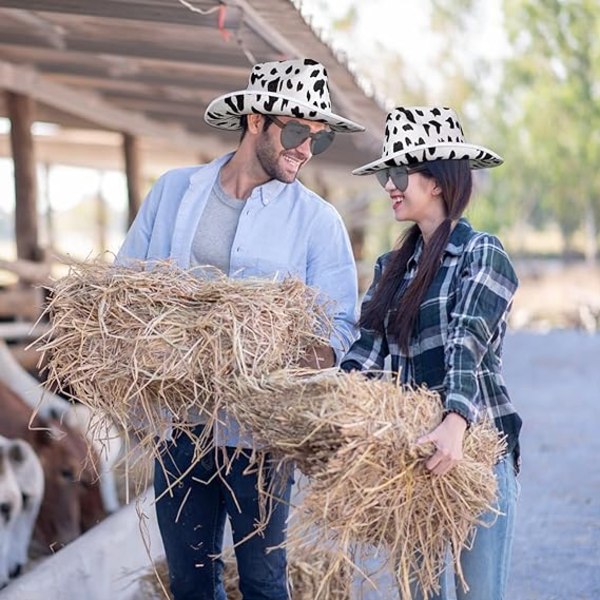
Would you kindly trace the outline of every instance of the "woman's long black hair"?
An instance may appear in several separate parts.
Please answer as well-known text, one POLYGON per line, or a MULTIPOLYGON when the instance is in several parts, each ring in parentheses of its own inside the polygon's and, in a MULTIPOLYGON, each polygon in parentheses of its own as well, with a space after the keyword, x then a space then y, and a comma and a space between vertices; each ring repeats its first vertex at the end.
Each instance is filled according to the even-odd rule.
POLYGON ((417 319, 421 303, 438 270, 452 230, 452 223, 461 217, 469 202, 472 191, 472 176, 468 159, 459 160, 439 160, 426 163, 427 169, 419 172, 424 176, 435 180, 441 190, 441 197, 444 203, 446 218, 437 228, 425 246, 419 261, 417 272, 398 303, 394 306, 394 296, 405 274, 408 261, 414 252, 418 241, 421 237, 421 232, 417 224, 408 228, 400 238, 384 271, 371 299, 363 308, 360 320, 360 326, 383 334, 385 316, 390 313, 387 331, 388 336, 393 336, 404 352, 407 352, 410 341, 417 319))

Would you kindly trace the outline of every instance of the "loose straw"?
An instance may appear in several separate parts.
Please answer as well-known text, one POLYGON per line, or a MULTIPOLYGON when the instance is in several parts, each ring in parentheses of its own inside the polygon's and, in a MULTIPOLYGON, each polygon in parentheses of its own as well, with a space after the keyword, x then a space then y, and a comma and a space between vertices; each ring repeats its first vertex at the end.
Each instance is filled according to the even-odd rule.
POLYGON ((418 586, 426 597, 438 589, 439 577, 444 568, 447 551, 451 552, 456 572, 466 587, 459 561, 461 549, 468 544, 482 512, 493 510, 496 488, 493 466, 505 449, 494 426, 485 420, 470 428, 465 439, 463 460, 445 476, 432 475, 424 466, 425 459, 435 451, 432 444, 416 446, 416 440, 442 422, 443 411, 439 396, 424 389, 410 389, 382 379, 366 379, 362 374, 327 371, 312 376, 282 371, 257 380, 251 392, 229 401, 230 410, 253 431, 269 450, 295 460, 300 470, 311 478, 288 538, 288 546, 298 554, 307 555, 316 548, 335 548, 337 556, 332 573, 349 562, 356 566, 374 554, 387 556, 386 567, 394 573, 403 598, 411 599, 411 590, 418 586))
MULTIPOLYGON (((483 512, 493 509, 496 491, 493 466, 505 448, 494 427, 486 421, 473 425, 465 436, 464 459, 445 476, 433 476, 424 466, 425 459, 435 451, 432 444, 417 446, 415 441, 440 423, 443 415, 439 396, 424 389, 409 389, 383 379, 367 379, 359 373, 299 371, 296 366, 311 346, 326 343, 331 329, 330 308, 322 303, 318 293, 298 281, 234 280, 222 276, 203 279, 169 264, 155 264, 149 271, 96 264, 78 268, 56 283, 48 310, 53 325, 39 347, 48 354, 48 381, 90 407, 97 414, 108 415, 125 433, 135 431, 136 457, 160 457, 160 440, 170 429, 189 436, 198 417, 215 424, 221 409, 234 416, 263 448, 256 454, 261 461, 267 451, 287 465, 293 462, 308 478, 309 484, 289 528, 287 547, 296 561, 327 550, 327 560, 319 562, 317 582, 305 599, 348 598, 331 594, 352 567, 355 577, 371 577, 361 566, 373 554, 384 558, 384 567, 393 574, 403 599, 409 600, 417 586, 427 598, 435 591, 449 550, 458 576, 462 578, 460 551, 468 545, 483 512)), ((196 440, 195 462, 212 449, 208 437, 196 440)), ((272 490, 260 490, 267 498, 272 490)))
MULTIPOLYGON (((85 404, 96 414, 108 415, 126 435, 126 445, 137 448, 134 460, 145 460, 151 470, 152 457, 160 455, 158 441, 173 427, 188 435, 194 422, 216 420, 218 405, 223 394, 235 395, 239 381, 297 364, 310 346, 328 342, 330 327, 327 306, 320 301, 316 292, 294 278, 279 282, 261 279, 236 280, 210 273, 210 278, 200 278, 169 263, 154 264, 152 269, 116 267, 94 263, 72 268, 69 275, 56 282, 47 312, 51 320, 51 329, 38 342, 38 348, 48 355, 47 383, 85 404)), ((211 449, 199 442, 197 460, 211 449)))

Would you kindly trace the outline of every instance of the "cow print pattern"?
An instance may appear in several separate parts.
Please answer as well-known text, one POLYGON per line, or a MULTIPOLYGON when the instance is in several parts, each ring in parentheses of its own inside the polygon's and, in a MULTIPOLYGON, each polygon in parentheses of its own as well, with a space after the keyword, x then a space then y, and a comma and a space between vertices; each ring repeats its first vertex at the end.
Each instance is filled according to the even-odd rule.
POLYGON ((465 143, 463 131, 454 109, 446 107, 398 107, 388 114, 385 130, 382 157, 376 161, 354 170, 352 174, 361 175, 371 174, 386 167, 398 165, 411 165, 429 161, 448 159, 469 159, 472 170, 497 166, 503 163, 503 159, 491 151, 483 147, 465 143))
POLYGON ((289 116, 328 123, 332 130, 346 132, 363 131, 363 127, 331 112, 331 104, 327 80, 327 71, 323 65, 311 59, 276 61, 254 65, 246 89, 219 97, 210 103, 205 113, 205 120, 209 125, 219 128, 231 130, 240 129, 240 115, 253 113, 289 116))

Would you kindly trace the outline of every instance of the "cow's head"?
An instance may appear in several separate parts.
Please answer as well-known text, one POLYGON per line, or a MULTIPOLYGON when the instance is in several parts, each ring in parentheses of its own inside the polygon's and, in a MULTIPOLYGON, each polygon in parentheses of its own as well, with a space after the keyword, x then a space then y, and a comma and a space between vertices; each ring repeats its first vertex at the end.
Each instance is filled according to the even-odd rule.
POLYGON ((106 516, 103 506, 96 469, 97 459, 80 432, 56 421, 49 422, 37 418, 33 424, 35 433, 31 441, 39 457, 44 471, 45 491, 33 538, 32 552, 36 554, 47 554, 57 550, 72 541, 106 516))

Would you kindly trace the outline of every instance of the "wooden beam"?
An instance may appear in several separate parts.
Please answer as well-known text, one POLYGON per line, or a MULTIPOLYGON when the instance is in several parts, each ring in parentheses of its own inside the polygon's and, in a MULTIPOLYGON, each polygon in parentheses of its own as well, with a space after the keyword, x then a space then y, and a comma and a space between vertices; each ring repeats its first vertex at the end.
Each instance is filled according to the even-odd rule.
MULTIPOLYGON (((0 6, 15 9, 23 9, 25 3, 27 10, 110 18, 187 25, 199 25, 217 27, 219 23, 220 4, 219 0, 205 1, 193 0, 192 5, 204 11, 211 11, 207 14, 191 11, 178 1, 160 4, 129 2, 124 2, 120 0, 26 0, 0 0, 0 6)), ((224 21, 223 25, 225 29, 238 29, 244 14, 238 7, 227 7, 224 13, 224 21)))
POLYGON ((216 65, 206 61, 204 54, 199 55, 195 62, 178 63, 157 58, 145 58, 141 57, 125 59, 121 57, 103 55, 99 57, 89 53, 75 51, 71 48, 66 52, 47 47, 40 48, 38 44, 32 47, 4 44, 4 36, 0 33, 0 53, 7 62, 23 64, 35 64, 38 71, 45 73, 57 73, 106 77, 108 75, 118 78, 114 71, 114 62, 129 64, 128 74, 120 77, 127 79, 141 77, 140 81, 147 83, 172 84, 195 87, 205 81, 211 87, 230 89, 229 79, 233 81, 232 86, 241 83, 240 87, 245 87, 249 72, 249 66, 245 64, 216 65))
POLYGON ((42 335, 47 333, 50 329, 49 323, 37 322, 0 322, 0 340, 20 340, 28 338, 38 338, 42 335))
POLYGON ((19 259, 37 261, 42 259, 38 241, 37 204, 37 187, 36 166, 33 137, 31 133, 31 126, 33 122, 34 104, 31 98, 17 93, 7 92, 6 96, 9 118, 11 122, 11 146, 14 165, 15 193, 16 202, 15 209, 15 232, 17 255, 19 259))
POLYGON ((166 125, 149 119, 139 113, 118 108, 96 95, 52 82, 33 69, 0 61, 0 88, 4 88, 16 94, 27 95, 48 105, 111 130, 120 131, 135 135, 165 138, 174 144, 200 150, 206 146, 206 141, 188 133, 183 129, 174 125, 166 125))
POLYGON ((141 185, 141 166, 139 146, 137 138, 129 134, 124 134, 123 139, 123 147, 125 162, 125 170, 128 194, 128 227, 131 225, 141 205, 142 200, 141 185))
POLYGON ((12 261, 0 259, 0 270, 5 270, 14 274, 19 278, 21 282, 30 283, 41 285, 48 285, 52 282, 50 280, 51 268, 50 264, 46 262, 43 263, 26 260, 14 260, 12 261))
POLYGON ((0 317, 5 318, 10 318, 25 319, 31 321, 36 321, 43 311, 44 299, 44 294, 42 289, 34 287, 27 287, 21 288, 15 287, 11 287, 0 291, 0 317))
MULTIPOLYGON (((218 36, 214 38, 215 43, 206 45, 206 40, 196 42, 192 48, 190 43, 181 48, 166 44, 159 45, 154 42, 134 39, 111 39, 107 37, 77 37, 72 33, 66 36, 66 41, 69 51, 119 57, 134 58, 144 58, 186 63, 208 62, 220 66, 227 66, 240 60, 239 49, 237 45, 222 46, 218 44, 218 36)), ((3 44, 18 47, 36 48, 40 50, 47 48, 52 48, 45 38, 34 33, 17 33, 6 29, 0 30, 0 38, 3 44)))

